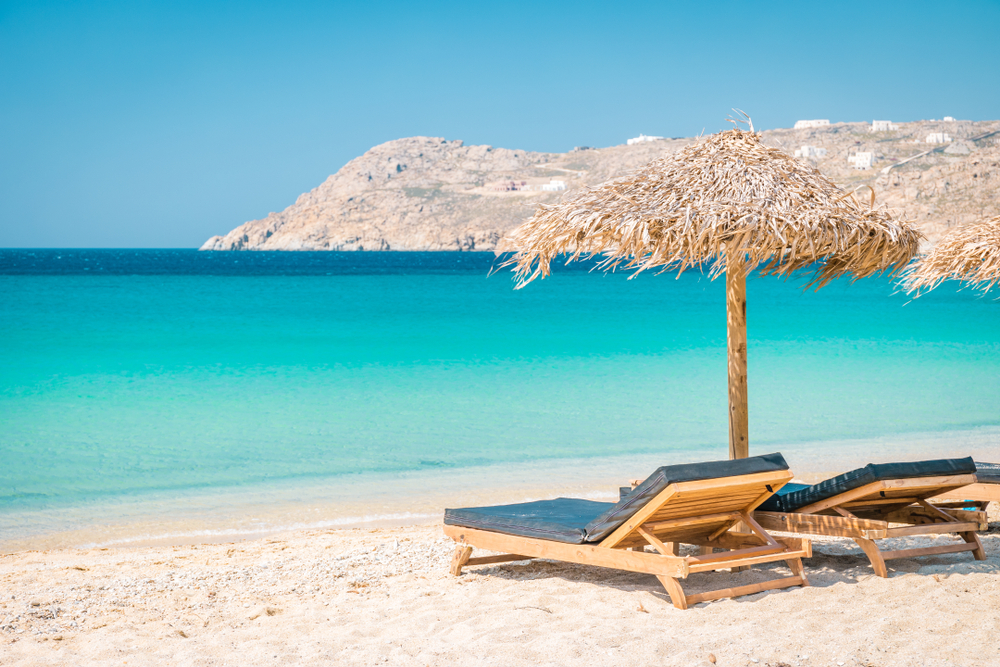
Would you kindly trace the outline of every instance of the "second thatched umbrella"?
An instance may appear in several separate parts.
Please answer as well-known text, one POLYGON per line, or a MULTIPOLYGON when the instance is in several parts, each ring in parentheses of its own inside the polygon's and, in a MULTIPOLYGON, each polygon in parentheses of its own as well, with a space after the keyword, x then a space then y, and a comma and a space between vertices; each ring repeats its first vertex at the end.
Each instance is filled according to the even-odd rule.
POLYGON ((889 270, 894 273, 906 265, 917 251, 921 233, 873 203, 863 205, 810 166, 774 148, 766 147, 751 127, 749 132, 736 129, 713 135, 623 177, 580 191, 558 205, 540 205, 533 217, 510 233, 499 250, 516 252, 511 260, 520 286, 549 273, 550 262, 565 253, 571 261, 584 256, 603 256, 601 268, 623 267, 640 271, 658 267, 679 269, 708 265, 711 279, 726 274, 729 369, 729 458, 748 457, 746 314, 746 275, 756 270, 769 275, 788 275, 798 269, 815 266, 814 285, 821 286, 843 274, 859 278, 889 270))
POLYGON ((943 280, 954 279, 968 284, 986 293, 1000 281, 1000 215, 991 219, 957 228, 946 234, 932 250, 905 272, 903 284, 909 292, 923 292, 936 288, 943 280))

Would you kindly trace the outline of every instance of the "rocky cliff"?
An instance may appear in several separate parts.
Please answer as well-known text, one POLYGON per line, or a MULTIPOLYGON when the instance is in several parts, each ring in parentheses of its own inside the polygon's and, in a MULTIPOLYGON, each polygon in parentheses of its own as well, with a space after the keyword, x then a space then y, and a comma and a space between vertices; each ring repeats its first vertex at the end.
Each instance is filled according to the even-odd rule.
MULTIPOLYGON (((594 185, 690 143, 696 139, 670 139, 597 149, 576 149, 563 155, 471 145, 437 138, 415 137, 386 142, 352 161, 283 211, 242 225, 223 236, 211 237, 201 250, 492 250, 502 235, 531 215, 535 204, 553 202, 582 185, 594 185)), ((827 150, 825 156, 806 158, 838 184, 867 198, 869 185, 875 189, 879 199, 916 222, 933 241, 950 226, 1000 212, 1000 122, 921 122, 900 124, 895 131, 872 133, 867 123, 844 123, 802 130, 781 129, 764 132, 765 141, 791 153, 805 145, 827 150), (857 170, 846 159, 859 152, 873 153, 873 169, 857 170), (931 132, 947 132, 954 141, 940 146, 923 143, 931 132), (930 150, 936 151, 905 162, 910 157, 930 150)))

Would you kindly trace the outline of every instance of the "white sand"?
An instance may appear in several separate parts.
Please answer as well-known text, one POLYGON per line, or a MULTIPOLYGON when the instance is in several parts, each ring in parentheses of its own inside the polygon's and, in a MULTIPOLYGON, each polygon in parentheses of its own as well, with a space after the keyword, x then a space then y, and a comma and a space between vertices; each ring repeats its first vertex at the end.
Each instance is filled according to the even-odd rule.
MULTIPOLYGON (((982 537, 989 559, 978 563, 965 553, 889 562, 890 579, 876 578, 858 548, 844 540, 814 540, 816 556, 805 564, 812 587, 773 591, 676 610, 654 577, 544 561, 472 568, 456 579, 446 573, 453 546, 436 527, 302 532, 242 543, 132 549, 27 551, 0 556, 0 664, 5 665, 624 665, 707 665, 711 653, 719 665, 871 665, 1000 665, 1000 527, 995 522, 982 537)), ((788 572, 775 564, 736 574, 724 572, 694 575, 684 583, 688 592, 752 582, 788 572)), ((893 541, 898 545, 936 542, 932 537, 893 541)), ((994 505, 990 520, 1000 519, 994 505)))

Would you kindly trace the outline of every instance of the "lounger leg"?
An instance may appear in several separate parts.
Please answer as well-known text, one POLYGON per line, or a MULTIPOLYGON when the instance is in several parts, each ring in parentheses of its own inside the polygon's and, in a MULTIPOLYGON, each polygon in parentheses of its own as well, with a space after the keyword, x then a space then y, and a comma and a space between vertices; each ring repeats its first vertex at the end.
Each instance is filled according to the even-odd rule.
POLYGON ((882 554, 873 540, 865 538, 852 538, 858 544, 869 559, 877 576, 884 578, 888 578, 887 569, 882 554))
POLYGON ((472 547, 464 545, 458 545, 451 561, 450 572, 453 576, 458 576, 462 573, 462 568, 467 564, 471 556, 473 550, 472 547))
POLYGON ((672 577, 661 575, 656 576, 666 590, 674 606, 679 609, 688 609, 687 598, 678 580, 672 577))
POLYGON ((801 558, 797 558, 793 559, 789 559, 785 561, 788 566, 791 570, 793 574, 802 580, 801 586, 805 587, 809 585, 804 569, 801 558))
POLYGON ((977 547, 972 553, 976 561, 981 561, 986 559, 986 555, 982 544, 978 536, 975 532, 963 532, 958 534, 968 543, 975 544, 977 547))

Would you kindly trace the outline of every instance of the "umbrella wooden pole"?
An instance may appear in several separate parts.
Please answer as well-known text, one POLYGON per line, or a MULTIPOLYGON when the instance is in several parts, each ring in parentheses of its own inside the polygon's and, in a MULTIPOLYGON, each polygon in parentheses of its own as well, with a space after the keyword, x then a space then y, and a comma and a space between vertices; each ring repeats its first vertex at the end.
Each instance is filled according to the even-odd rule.
POLYGON ((729 436, 729 451, 730 459, 747 458, 749 454, 747 389, 747 346, 746 323, 746 278, 741 266, 729 264, 726 274, 728 362, 729 436))

